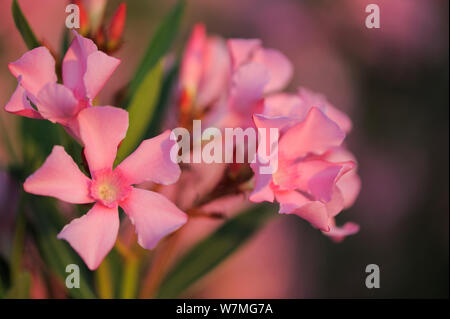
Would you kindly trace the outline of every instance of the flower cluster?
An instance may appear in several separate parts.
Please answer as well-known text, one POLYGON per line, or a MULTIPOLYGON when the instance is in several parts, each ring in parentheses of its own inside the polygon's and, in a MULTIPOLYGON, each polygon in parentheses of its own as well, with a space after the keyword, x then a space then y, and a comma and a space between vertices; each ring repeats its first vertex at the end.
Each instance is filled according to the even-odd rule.
MULTIPOLYGON (((282 93, 292 77, 293 67, 290 61, 279 51, 263 47, 259 39, 235 39, 225 40, 207 35, 204 25, 198 24, 194 28, 182 58, 177 94, 176 110, 180 126, 190 129, 192 120, 201 118, 207 125, 219 128, 276 128, 279 132, 278 147, 270 150, 278 155, 278 169, 271 174, 260 174, 259 165, 275 154, 257 153, 252 165, 228 165, 227 175, 208 191, 202 205, 225 195, 246 192, 242 185, 254 185, 249 197, 250 202, 277 201, 280 205, 279 213, 298 215, 337 241, 358 231, 358 225, 351 223, 336 227, 335 216, 353 204, 359 192, 360 181, 356 172, 356 160, 343 144, 346 135, 351 129, 351 121, 346 115, 330 104, 323 96, 302 88, 296 94, 282 93)), ((74 220, 63 228, 57 237, 67 240, 83 259, 90 269, 96 269, 115 243, 119 228, 118 207, 122 208, 135 226, 139 244, 146 249, 153 249, 161 238, 175 231, 187 222, 187 215, 168 199, 157 191, 136 187, 146 182, 162 185, 174 184, 180 177, 181 169, 169 156, 175 142, 170 137, 169 130, 153 138, 144 140, 136 150, 118 165, 114 165, 118 148, 125 137, 129 125, 127 111, 111 106, 94 106, 92 102, 121 61, 97 49, 95 42, 74 32, 74 39, 62 62, 62 83, 57 83, 54 59, 46 47, 38 47, 26 53, 18 60, 9 65, 10 72, 17 78, 18 86, 5 108, 8 112, 36 119, 45 119, 63 126, 83 147, 83 154, 87 163, 89 176, 83 173, 62 146, 55 146, 43 165, 24 182, 24 189, 29 193, 53 197, 72 204, 94 204, 87 214, 74 220)))
POLYGON ((254 188, 249 197, 251 202, 276 201, 280 203, 280 214, 296 214, 308 221, 336 241, 340 241, 347 235, 356 233, 359 229, 358 225, 350 222, 341 227, 336 226, 334 217, 344 209, 351 206, 359 193, 360 185, 355 158, 343 145, 346 134, 351 130, 352 124, 347 115, 330 104, 324 96, 301 87, 296 94, 281 92, 291 79, 293 68, 289 60, 279 51, 263 47, 259 39, 230 39, 226 41, 216 37, 207 37, 205 28, 201 23, 194 27, 183 57, 180 79, 180 105, 182 115, 188 113, 201 118, 210 125, 221 127, 252 127, 265 129, 274 128, 279 130, 278 148, 271 150, 278 155, 278 169, 272 174, 260 174, 260 162, 267 163, 272 154, 257 153, 257 157, 251 167, 255 174, 254 181, 254 188))

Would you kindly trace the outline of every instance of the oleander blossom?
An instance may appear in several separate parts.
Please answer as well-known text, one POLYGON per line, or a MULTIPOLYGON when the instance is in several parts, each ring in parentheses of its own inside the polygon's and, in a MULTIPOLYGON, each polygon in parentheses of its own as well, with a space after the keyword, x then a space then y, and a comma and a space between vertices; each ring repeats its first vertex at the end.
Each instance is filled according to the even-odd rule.
POLYGON ((74 31, 74 38, 62 62, 62 84, 57 83, 57 76, 55 70, 55 60, 47 48, 43 46, 28 51, 18 60, 9 64, 9 70, 18 80, 17 88, 5 106, 7 112, 35 119, 46 119, 54 123, 58 123, 64 126, 68 133, 79 139, 79 132, 76 117, 81 110, 92 106, 92 102, 111 75, 120 63, 119 59, 109 56, 103 52, 99 51, 93 41, 83 37, 74 31))
POLYGON ((351 128, 351 121, 346 115, 334 107, 321 95, 305 89, 300 89, 298 94, 280 94, 271 96, 265 100, 264 113, 253 115, 254 122, 257 128, 278 128, 280 133, 278 148, 273 151, 278 152, 278 168, 271 174, 261 174, 259 169, 262 163, 267 163, 272 154, 257 153, 256 162, 250 165, 255 173, 255 185, 249 199, 254 202, 275 201, 280 203, 279 214, 295 214, 306 220, 336 241, 340 241, 346 236, 358 232, 359 226, 353 223, 346 223, 342 228, 335 225, 335 216, 353 204, 360 190, 360 180, 356 171, 356 161, 352 154, 344 148, 343 143, 346 134, 351 128))
POLYGON ((55 146, 52 152, 41 167, 25 181, 24 188, 27 192, 38 195, 51 196, 66 202, 77 204, 94 203, 93 207, 83 216, 74 220, 63 228, 58 237, 69 242, 82 258, 91 270, 96 269, 115 243, 119 228, 118 206, 120 206, 135 226, 139 244, 146 249, 153 249, 160 239, 182 226, 187 220, 187 215, 161 194, 131 186, 148 181, 165 185, 171 184, 177 181, 181 172, 179 166, 170 160, 170 150, 175 144, 169 137, 171 131, 167 131, 156 137, 143 141, 137 149, 117 166, 113 168, 118 146, 125 136, 128 126, 128 114, 125 110, 107 106, 86 108, 80 112, 77 118, 81 140, 85 146, 84 153, 89 168, 91 179, 83 174, 73 160, 61 146, 55 146))
POLYGON ((284 54, 277 50, 264 47, 259 39, 231 39, 225 40, 216 36, 207 36, 204 24, 196 24, 194 27, 183 55, 179 83, 180 105, 181 113, 189 113, 192 118, 202 118, 206 126, 212 126, 220 128, 231 127, 240 127, 244 128, 252 126, 252 114, 262 112, 264 98, 281 90, 286 86, 292 77, 293 67, 291 63, 284 54))

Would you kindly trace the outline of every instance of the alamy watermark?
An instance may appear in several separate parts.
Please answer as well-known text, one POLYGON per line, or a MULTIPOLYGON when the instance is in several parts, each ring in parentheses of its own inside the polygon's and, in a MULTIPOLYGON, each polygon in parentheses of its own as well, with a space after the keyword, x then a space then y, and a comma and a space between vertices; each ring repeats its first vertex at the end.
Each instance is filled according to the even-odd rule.
POLYGON ((181 127, 173 129, 170 136, 171 140, 176 141, 170 152, 170 157, 173 163, 245 163, 259 163, 259 172, 262 174, 272 174, 276 172, 278 168, 278 144, 279 132, 278 128, 257 128, 249 127, 245 129, 239 128, 224 128, 223 130, 213 127, 209 127, 202 131, 201 120, 193 120, 192 137, 190 131, 181 127))

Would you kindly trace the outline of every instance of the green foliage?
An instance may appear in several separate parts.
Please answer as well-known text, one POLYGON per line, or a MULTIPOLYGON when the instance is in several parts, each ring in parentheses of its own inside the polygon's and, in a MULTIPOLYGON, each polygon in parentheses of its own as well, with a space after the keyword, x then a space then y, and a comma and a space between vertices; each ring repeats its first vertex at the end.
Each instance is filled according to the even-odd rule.
POLYGON ((178 32, 178 31, 185 6, 185 0, 180 0, 165 18, 158 28, 150 43, 138 68, 128 88, 128 97, 132 97, 148 73, 169 50, 178 32))
POLYGON ((11 9, 13 18, 16 26, 20 33, 25 43, 30 50, 40 46, 41 45, 28 23, 17 1, 18 0, 13 0, 11 9))
POLYGON ((161 87, 162 77, 162 64, 158 62, 149 72, 143 80, 133 97, 128 108, 130 125, 128 129, 126 138, 122 142, 117 155, 117 162, 119 162, 127 156, 137 147, 144 136, 148 126, 151 121, 155 111, 161 87))
POLYGON ((13 283, 12 287, 11 287, 5 295, 5 299, 25 299, 30 297, 29 293, 30 293, 31 280, 31 276, 29 272, 21 272, 13 283))

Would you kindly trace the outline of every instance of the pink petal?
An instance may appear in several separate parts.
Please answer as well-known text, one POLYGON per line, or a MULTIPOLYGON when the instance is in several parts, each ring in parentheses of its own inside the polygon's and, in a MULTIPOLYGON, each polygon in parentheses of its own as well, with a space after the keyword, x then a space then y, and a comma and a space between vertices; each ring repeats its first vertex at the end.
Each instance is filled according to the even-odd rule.
POLYGON ((218 100, 223 92, 225 87, 227 89, 230 76, 230 58, 225 44, 223 40, 217 37, 212 37, 207 39, 203 63, 203 69, 198 91, 197 93, 196 106, 201 109, 218 100))
POLYGON ((333 241, 338 242, 342 242, 345 238, 346 236, 353 235, 359 232, 360 227, 357 224, 350 222, 345 223, 342 227, 337 227, 339 226, 334 225, 334 221, 331 227, 329 232, 324 232, 324 235, 329 236, 333 241))
POLYGON ((309 199, 305 196, 298 192, 294 191, 288 191, 284 192, 276 192, 276 198, 280 205, 280 214, 294 214, 306 220, 311 223, 313 227, 317 228, 323 231, 329 231, 329 215, 326 206, 322 203, 318 201, 313 201, 309 199))
POLYGON ((268 116, 272 116, 274 117, 279 116, 294 117, 300 120, 304 120, 307 114, 308 109, 302 107, 302 103, 301 99, 297 95, 285 93, 279 93, 277 94, 273 94, 265 98, 265 103, 264 114, 268 116))
POLYGON ((98 203, 96 203, 88 213, 81 217, 73 220, 70 224, 66 225, 58 235, 58 239, 65 239, 77 252, 84 261, 90 270, 94 270, 98 268, 104 258, 113 247, 116 240, 119 228, 119 218, 117 208, 108 208, 98 203))
POLYGON ((43 87, 48 83, 54 83, 57 81, 57 77, 55 73, 55 63, 54 59, 46 47, 39 47, 25 53, 20 59, 8 65, 11 72, 16 78, 22 75, 22 86, 33 95, 36 96, 42 87, 43 87))
POLYGON ((156 246, 160 239, 178 229, 187 222, 187 215, 180 210, 171 202, 161 194, 140 189, 134 188, 125 202, 120 204, 135 226, 139 244, 146 249, 152 249, 156 246))
POLYGON ((47 83, 39 92, 37 99, 37 107, 42 117, 55 123, 59 123, 65 125, 72 119, 75 117, 78 112, 78 102, 75 98, 71 90, 61 84, 53 83, 47 83))
POLYGON ((304 192, 309 194, 315 199, 326 203, 330 201, 336 184, 344 174, 348 173, 355 165, 353 162, 347 162, 335 163, 322 160, 311 159, 293 163, 285 163, 285 161, 280 161, 278 170, 274 175, 274 183, 284 189, 299 189, 304 192))
MULTIPOLYGON (((357 167, 355 164, 352 169, 338 180, 336 184, 342 194, 344 201, 344 208, 348 208, 352 206, 356 200, 358 196, 361 189, 361 180, 357 173, 357 167)), ((351 161, 356 163, 355 157, 347 150, 341 147, 340 148, 336 148, 326 154, 326 160, 333 162, 351 161)))
POLYGON ((234 70, 243 64, 249 62, 252 57, 252 55, 261 45, 261 41, 258 39, 230 39, 226 42, 229 49, 233 67, 234 70))
POLYGON ((21 84, 21 76, 19 76, 19 82, 17 86, 15 91, 5 106, 5 111, 22 116, 32 118, 38 119, 42 119, 42 117, 31 105, 27 98, 28 94, 21 84))
POLYGON ((300 88, 298 94, 302 101, 304 106, 308 109, 312 107, 317 107, 323 111, 330 119, 337 123, 340 128, 345 132, 349 132, 352 127, 352 123, 349 117, 344 113, 330 104, 324 95, 314 92, 306 88, 300 88))
POLYGON ((313 107, 309 112, 305 120, 289 129, 281 138, 279 144, 280 156, 288 160, 303 157, 309 153, 313 153, 319 155, 325 152, 332 147, 339 146, 345 138, 345 134, 336 123, 332 121, 317 108, 313 107))
POLYGON ((344 175, 340 179, 336 184, 342 194, 344 201, 344 208, 348 208, 352 206, 356 200, 360 192, 361 188, 361 180, 355 171, 350 171, 349 173, 344 175))
POLYGON ((264 201, 273 202, 275 197, 273 192, 270 186, 272 182, 272 175, 268 174, 262 174, 258 171, 260 166, 258 162, 250 165, 255 173, 255 183, 254 188, 252 192, 249 197, 249 200, 253 202, 262 202, 264 201))
POLYGON ((163 133, 151 139, 144 140, 134 152, 129 156, 117 167, 130 184, 138 184, 148 180, 160 184, 167 185, 175 183, 178 179, 181 173, 181 171, 178 164, 173 162, 170 157, 170 150, 176 145, 176 141, 170 139, 170 131, 168 130, 163 133))
POLYGON ((93 99, 97 96, 98 92, 102 89, 106 82, 111 76, 120 63, 119 59, 112 57, 100 51, 96 51, 91 54, 87 57, 87 62, 86 71, 83 78, 86 90, 86 96, 91 99, 93 99))
POLYGON ((43 165, 34 173, 27 178, 24 184, 24 189, 28 192, 34 194, 55 197, 63 201, 81 204, 93 202, 93 200, 89 195, 89 189, 90 179, 83 174, 70 156, 67 154, 62 146, 55 146, 43 165))
POLYGON ((95 171, 105 169, 111 169, 117 153, 117 148, 119 144, 125 137, 128 126, 128 114, 125 110, 109 106, 91 107, 83 109, 78 116, 78 122, 81 139, 85 147, 84 153, 92 175, 95 171))
POLYGON ((268 70, 263 65, 256 63, 248 63, 237 70, 233 76, 233 82, 229 102, 232 110, 238 113, 249 117, 255 112, 254 109, 258 102, 262 99, 262 95, 264 88, 270 79, 268 70))
MULTIPOLYGON (((281 116, 268 116, 260 114, 254 114, 253 116, 253 120, 255 124, 256 127, 260 129, 264 129, 276 128, 279 130, 280 134, 295 123, 296 121, 289 117, 281 116)), ((270 130, 266 131, 267 140, 270 141, 269 136, 270 130)))
POLYGON ((181 68, 180 75, 180 83, 182 87, 192 93, 195 93, 199 84, 202 71, 204 55, 204 51, 206 40, 206 32, 204 24, 198 23, 194 27, 187 44, 185 51, 183 55, 181 68))
POLYGON ((74 93, 77 99, 81 100, 85 98, 87 92, 85 87, 84 78, 87 68, 87 61, 89 55, 97 51, 97 47, 92 40, 83 37, 74 31, 74 38, 71 45, 65 55, 62 64, 62 73, 64 85, 71 89, 74 93))
POLYGON ((278 91, 284 88, 292 78, 293 71, 293 67, 291 62, 287 58, 284 54, 277 50, 269 49, 260 49, 255 52, 253 59, 253 62, 257 62, 262 64, 268 68, 270 72, 270 82, 264 87, 264 92, 267 93, 278 91))

